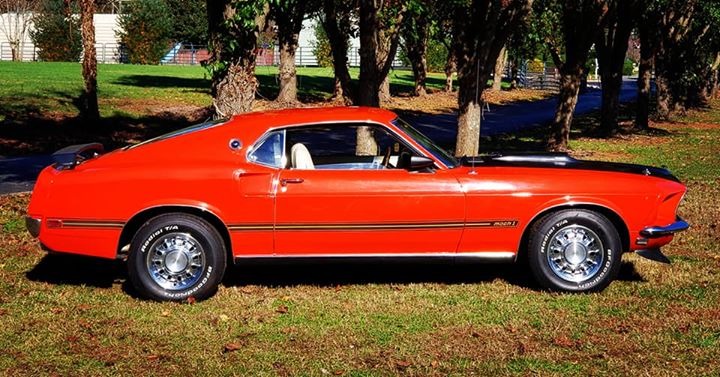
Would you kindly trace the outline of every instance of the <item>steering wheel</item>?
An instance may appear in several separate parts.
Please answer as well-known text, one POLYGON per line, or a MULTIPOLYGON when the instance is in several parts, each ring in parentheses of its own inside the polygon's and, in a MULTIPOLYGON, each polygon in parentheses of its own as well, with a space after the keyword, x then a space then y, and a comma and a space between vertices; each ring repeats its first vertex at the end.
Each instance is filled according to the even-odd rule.
POLYGON ((391 148, 388 146, 385 154, 381 163, 384 168, 388 168, 389 163, 390 159, 391 152, 391 148))

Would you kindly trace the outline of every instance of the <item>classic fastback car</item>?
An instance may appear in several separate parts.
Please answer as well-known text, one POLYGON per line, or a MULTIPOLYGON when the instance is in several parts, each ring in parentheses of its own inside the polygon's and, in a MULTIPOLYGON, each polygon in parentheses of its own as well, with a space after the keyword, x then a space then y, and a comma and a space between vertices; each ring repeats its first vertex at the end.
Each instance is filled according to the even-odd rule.
POLYGON ((511 263, 524 254, 537 281, 547 289, 575 292, 600 291, 618 274, 622 252, 635 251, 654 259, 665 259, 658 249, 689 225, 675 215, 686 188, 665 169, 637 165, 581 161, 564 154, 500 154, 457 160, 388 110, 364 108, 287 110, 239 115, 228 121, 204 123, 104 154, 98 143, 69 147, 56 153, 56 164, 41 171, 28 209, 27 226, 47 250, 106 258, 126 258, 130 279, 139 292, 154 300, 205 299, 214 293, 223 276, 227 262, 253 258, 332 258, 415 257, 511 263), (359 133, 366 135, 361 146, 357 143, 359 133))

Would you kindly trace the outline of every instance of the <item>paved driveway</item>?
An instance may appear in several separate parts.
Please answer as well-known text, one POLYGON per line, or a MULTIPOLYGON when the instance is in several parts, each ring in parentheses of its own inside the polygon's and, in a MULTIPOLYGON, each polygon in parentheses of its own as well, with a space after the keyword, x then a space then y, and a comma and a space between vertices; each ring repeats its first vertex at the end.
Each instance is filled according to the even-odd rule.
MULTIPOLYGON (((557 103, 557 97, 544 100, 510 104, 502 106, 491 106, 490 111, 484 113, 484 118, 481 122, 481 135, 486 136, 516 132, 520 130, 545 126, 549 125, 553 120, 557 103)), ((410 117, 406 120, 440 145, 454 145, 457 133, 457 113, 449 114, 410 117)), ((579 96, 574 115, 585 114, 599 109, 601 105, 601 89, 589 88, 585 93, 579 96)), ((620 96, 620 102, 629 102, 634 101, 637 95, 637 84, 635 80, 624 80, 620 96)))

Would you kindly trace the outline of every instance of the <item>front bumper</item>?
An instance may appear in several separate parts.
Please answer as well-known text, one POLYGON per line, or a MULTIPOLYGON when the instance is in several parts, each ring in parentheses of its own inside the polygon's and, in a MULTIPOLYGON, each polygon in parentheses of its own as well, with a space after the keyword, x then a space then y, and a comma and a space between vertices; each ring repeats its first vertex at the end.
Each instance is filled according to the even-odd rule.
POLYGON ((41 219, 39 218, 35 218, 28 216, 25 217, 26 227, 28 231, 32 236, 36 238, 39 236, 41 227, 41 219))
POLYGON ((675 222, 669 225, 665 226, 653 226, 647 227, 640 231, 641 235, 648 238, 655 238, 667 236, 672 235, 678 232, 683 231, 689 228, 689 224, 685 221, 679 217, 677 217, 675 222))

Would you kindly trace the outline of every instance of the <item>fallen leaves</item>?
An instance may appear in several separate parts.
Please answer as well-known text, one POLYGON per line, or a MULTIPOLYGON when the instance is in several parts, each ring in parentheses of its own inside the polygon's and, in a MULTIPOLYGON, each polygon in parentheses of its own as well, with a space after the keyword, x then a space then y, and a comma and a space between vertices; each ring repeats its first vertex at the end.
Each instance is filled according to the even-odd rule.
POLYGON ((410 361, 402 360, 397 360, 396 362, 395 360, 395 365, 398 370, 404 370, 412 366, 412 363, 410 361))
POLYGON ((223 353, 233 352, 239 350, 243 348, 242 344, 238 343, 228 343, 224 345, 223 353))

